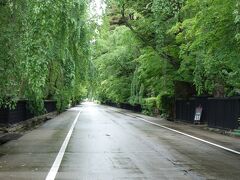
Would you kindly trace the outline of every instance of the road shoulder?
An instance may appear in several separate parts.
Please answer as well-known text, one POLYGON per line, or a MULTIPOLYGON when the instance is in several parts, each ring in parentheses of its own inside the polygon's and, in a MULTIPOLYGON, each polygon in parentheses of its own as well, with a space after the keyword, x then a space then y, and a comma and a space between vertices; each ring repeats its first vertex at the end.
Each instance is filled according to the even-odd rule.
POLYGON ((220 134, 214 131, 209 131, 206 127, 205 125, 196 125, 175 121, 168 121, 162 118, 156 117, 152 117, 148 116, 138 113, 123 109, 113 107, 105 106, 106 107, 110 110, 129 116, 133 117, 146 119, 148 121, 159 124, 160 125, 165 126, 172 129, 183 132, 188 134, 205 140, 214 143, 233 149, 237 151, 240 151, 240 138, 238 137, 233 137, 222 134, 220 134))

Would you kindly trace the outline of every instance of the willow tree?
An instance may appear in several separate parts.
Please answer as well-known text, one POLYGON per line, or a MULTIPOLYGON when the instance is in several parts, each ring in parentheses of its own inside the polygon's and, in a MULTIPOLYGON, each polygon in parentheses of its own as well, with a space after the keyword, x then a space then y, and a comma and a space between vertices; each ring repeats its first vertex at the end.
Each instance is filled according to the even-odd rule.
POLYGON ((59 109, 65 108, 69 103, 73 103, 79 100, 83 95, 85 87, 85 77, 88 60, 89 38, 88 11, 88 1, 84 0, 61 0, 57 1, 53 0, 37 1, 28 0, 23 2, 10 0, 0 6, 8 14, 1 18, 1 23, 6 30, 0 32, 7 32, 2 35, 1 45, 5 46, 4 53, 8 52, 4 59, 0 59, 6 63, 7 58, 17 66, 17 68, 6 66, 9 72, 4 71, 7 74, 6 79, 14 90, 14 93, 8 95, 7 92, 9 87, 1 86, 6 91, 2 91, 4 96, 13 99, 13 97, 26 98, 30 101, 30 107, 34 113, 41 113, 43 110, 43 100, 47 98, 53 99, 57 99, 59 109), (13 76, 14 82, 18 82, 13 84, 11 77, 13 76), (18 75, 12 74, 16 71, 18 75), (8 43, 11 48, 7 48, 8 43), (11 22, 9 26, 8 22, 11 22))
POLYGON ((0 20, 0 80, 0 106, 13 107, 15 103, 14 103, 19 96, 24 96, 22 91, 23 87, 23 79, 22 74, 24 70, 21 67, 21 63, 24 61, 21 41, 22 42, 23 29, 22 25, 23 21, 22 11, 23 12, 25 8, 23 1, 19 0, 20 1, 0 1, 0 15, 1 13, 0 20))

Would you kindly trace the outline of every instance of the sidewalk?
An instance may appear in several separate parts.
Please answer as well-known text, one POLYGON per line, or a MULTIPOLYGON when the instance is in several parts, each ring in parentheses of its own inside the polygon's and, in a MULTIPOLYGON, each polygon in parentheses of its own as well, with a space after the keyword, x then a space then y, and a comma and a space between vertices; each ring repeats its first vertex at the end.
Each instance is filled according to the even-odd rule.
MULTIPOLYGON (((135 117, 139 117, 166 127, 174 129, 193 136, 218 144, 225 147, 233 149, 237 151, 240 151, 240 138, 238 137, 234 137, 222 134, 218 133, 220 132, 213 131, 208 128, 207 129, 207 125, 197 125, 176 121, 168 121, 162 118, 156 117, 152 117, 148 116, 138 113, 133 112, 128 110, 111 107, 107 107, 114 111, 128 116, 135 117)), ((181 136, 179 133, 179 138, 181 138, 181 136)))
POLYGON ((57 114, 56 112, 52 112, 47 114, 46 114, 29 119, 25 121, 20 122, 16 124, 10 125, 0 125, 0 145, 12 140, 15 140, 19 138, 27 132, 34 129, 38 127, 45 122, 55 117, 57 114))

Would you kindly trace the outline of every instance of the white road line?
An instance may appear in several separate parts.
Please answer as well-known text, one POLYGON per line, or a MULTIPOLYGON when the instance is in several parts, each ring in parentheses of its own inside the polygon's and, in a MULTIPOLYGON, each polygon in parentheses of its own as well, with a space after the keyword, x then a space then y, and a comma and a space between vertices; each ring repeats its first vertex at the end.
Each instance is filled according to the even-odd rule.
POLYGON ((219 148, 223 149, 232 153, 234 153, 240 155, 240 152, 226 147, 220 145, 215 143, 210 142, 206 140, 193 136, 189 134, 185 133, 179 131, 165 126, 149 121, 143 118, 134 116, 128 115, 129 116, 143 121, 147 123, 149 123, 156 126, 163 128, 176 133, 186 136, 199 141, 206 143, 219 148))
POLYGON ((62 145, 54 162, 45 180, 54 180, 57 174, 59 168, 61 164, 61 162, 65 153, 65 151, 66 149, 72 134, 74 128, 78 120, 79 116, 81 112, 81 110, 77 115, 65 139, 62 145))

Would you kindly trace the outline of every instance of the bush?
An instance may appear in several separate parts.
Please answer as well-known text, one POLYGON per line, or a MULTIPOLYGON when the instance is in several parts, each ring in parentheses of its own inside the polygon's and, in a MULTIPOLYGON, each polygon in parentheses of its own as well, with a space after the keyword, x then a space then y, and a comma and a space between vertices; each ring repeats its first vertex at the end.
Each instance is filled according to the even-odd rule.
POLYGON ((161 114, 168 118, 172 118, 173 117, 174 97, 172 94, 166 93, 164 93, 157 96, 157 106, 160 111, 160 115, 161 114))
POLYGON ((157 98, 155 97, 152 97, 148 98, 144 98, 143 101, 143 105, 142 103, 143 109, 143 113, 149 115, 155 115, 159 113, 159 111, 157 107, 157 98))

